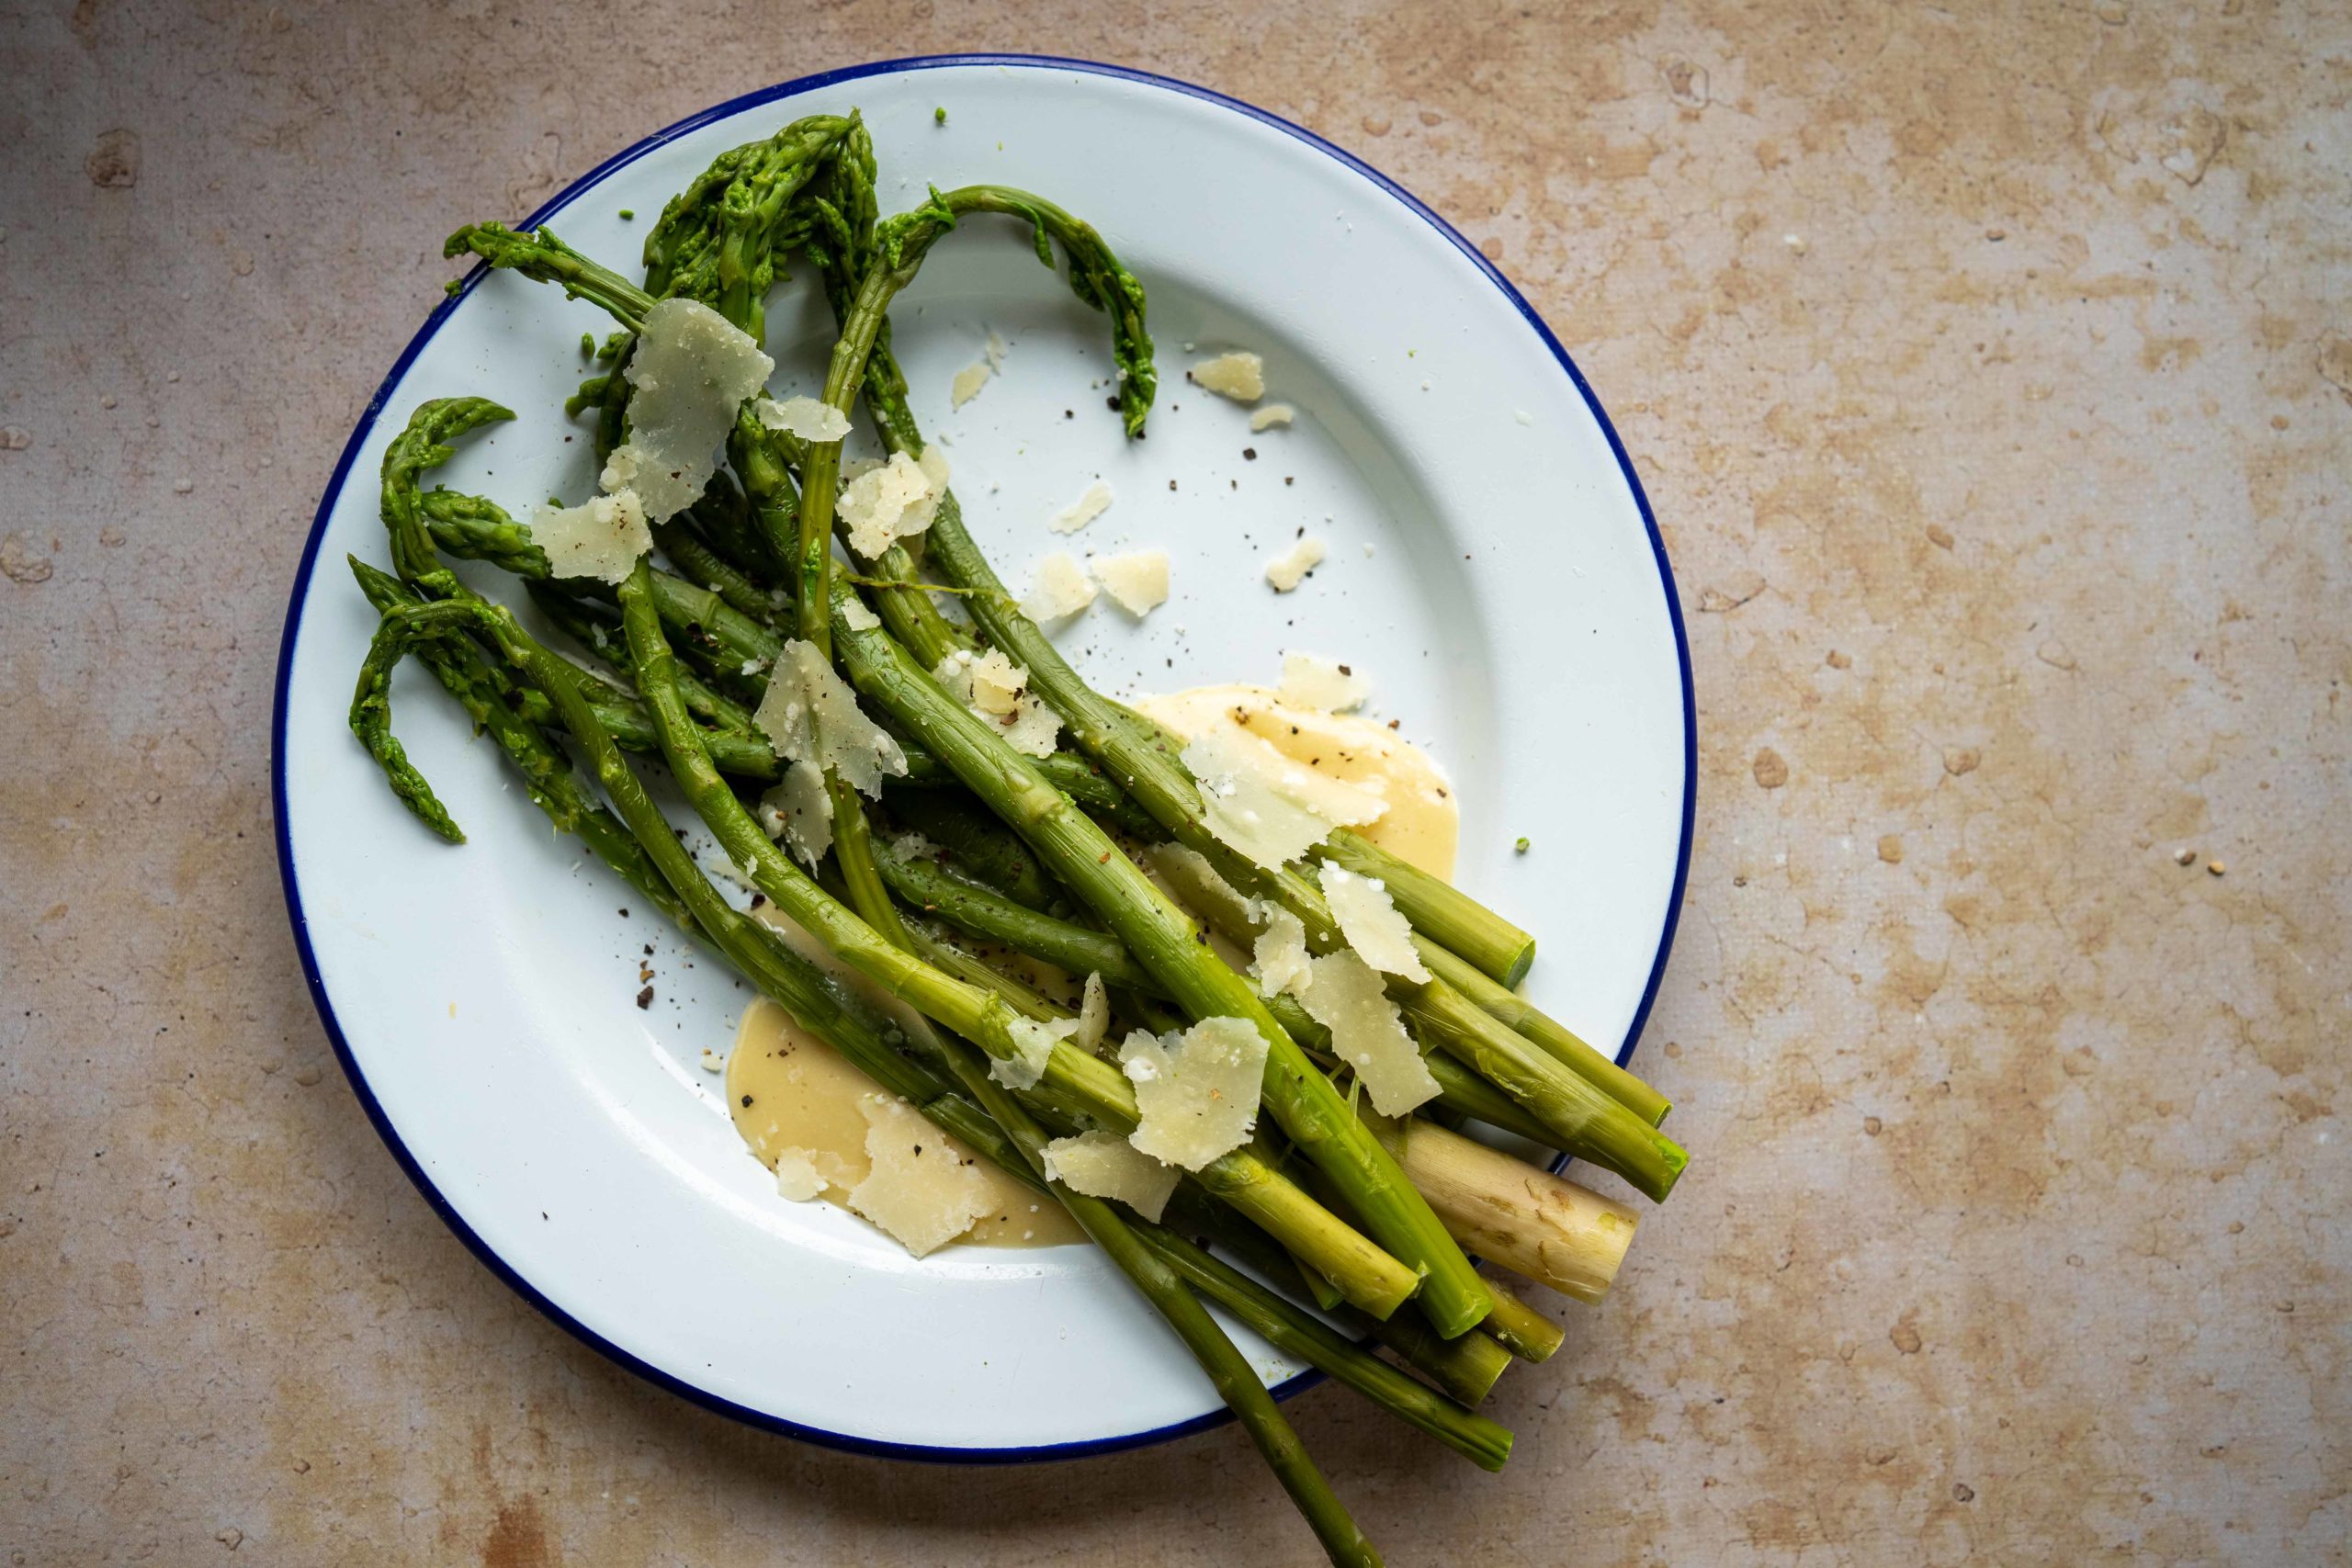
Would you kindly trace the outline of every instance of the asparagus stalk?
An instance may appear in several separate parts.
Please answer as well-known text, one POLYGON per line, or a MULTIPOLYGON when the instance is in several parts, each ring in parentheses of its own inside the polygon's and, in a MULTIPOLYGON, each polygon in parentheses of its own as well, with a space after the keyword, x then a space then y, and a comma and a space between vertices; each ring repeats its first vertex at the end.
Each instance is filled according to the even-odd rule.
POLYGON ((1397 1125, 1393 1141, 1407 1172, 1464 1247, 1524 1276, 1587 1303, 1598 1303, 1608 1292, 1634 1233, 1638 1216, 1631 1208, 1427 1121, 1412 1120, 1397 1125))

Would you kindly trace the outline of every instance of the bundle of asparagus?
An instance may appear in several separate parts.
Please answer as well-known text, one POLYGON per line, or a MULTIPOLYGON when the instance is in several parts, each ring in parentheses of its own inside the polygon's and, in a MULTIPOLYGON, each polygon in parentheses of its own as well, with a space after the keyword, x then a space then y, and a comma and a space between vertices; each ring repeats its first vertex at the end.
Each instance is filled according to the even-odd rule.
POLYGON ((1030 225, 1039 257, 1109 320, 1125 429, 1140 436, 1157 386, 1142 288, 1091 227, 1044 198, 994 185, 933 193, 913 211, 878 220, 872 142, 856 115, 811 117, 723 155, 664 209, 634 283, 541 231, 469 225, 447 247, 594 301, 618 327, 569 411, 592 422, 606 496, 523 525, 488 499, 423 485, 466 433, 512 415, 481 398, 444 398, 419 406, 381 465, 392 572, 350 562, 381 621, 360 675, 350 722, 407 807, 447 840, 462 837, 390 732, 390 674, 413 655, 502 749, 547 817, 884 1089, 1066 1210, 1182 1337, 1337 1562, 1378 1561, 1204 1300, 1482 1466, 1500 1468, 1510 1434, 1473 1409, 1514 1357, 1540 1362, 1561 1343, 1559 1327, 1469 1262, 1467 1250, 1587 1302, 1605 1292, 1634 1230, 1633 1211, 1462 1134, 1477 1122, 1601 1165, 1661 1201, 1683 1167, 1660 1096, 1514 993, 1534 942, 1513 924, 1344 828, 1273 864, 1219 828, 1177 739, 1087 685, 1001 584, 926 453, 891 346, 888 309, 936 243, 971 215, 1001 214, 1030 225), (1254 1063, 1267 1121, 1237 1143, 1176 1153, 1182 1179, 1162 1210, 1057 1156, 1154 1130, 1137 1040, 1189 1045, 1204 1031, 1254 1063), (1208 932, 1245 947, 1303 942, 1299 964, 1352 953, 1406 1027, 1430 1081, 1416 1110, 1385 1117, 1361 1103, 1372 1069, 1293 988, 1255 984, 1210 945, 1208 932), (763 302, 789 255, 813 268, 840 326, 820 402, 764 397, 763 302), (739 877, 837 962, 912 1010, 884 1017, 708 878, 649 793, 631 754, 660 758, 739 877), (956 655, 1004 654, 1068 743, 1037 757, 941 682, 956 655), (842 489, 842 441, 861 407, 909 496, 923 493, 927 531, 896 536, 842 489), (1099 979, 1128 1036, 1127 1072, 1109 1057, 1114 1037, 978 955, 1001 948, 1099 979), (588 660, 560 653, 447 569, 443 554, 504 568, 588 660), (1409 951, 1356 952, 1333 899, 1371 886, 1409 926, 1409 951), (702 412, 680 414, 680 347, 699 332, 702 412), (920 829, 933 853, 890 848, 892 827, 920 829), (936 594, 954 593, 969 619, 943 615, 936 594))

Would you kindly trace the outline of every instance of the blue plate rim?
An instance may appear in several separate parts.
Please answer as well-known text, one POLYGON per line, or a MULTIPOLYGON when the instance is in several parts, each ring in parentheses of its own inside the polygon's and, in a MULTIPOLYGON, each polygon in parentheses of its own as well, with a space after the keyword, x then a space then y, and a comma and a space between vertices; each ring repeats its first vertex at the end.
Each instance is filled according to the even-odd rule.
MULTIPOLYGON (((311 942, 288 829, 286 747, 288 689, 300 622, 325 531, 358 454, 409 367, 487 271, 478 266, 428 316, 372 394, 335 464, 300 558, 281 634, 271 725, 273 823, 282 888, 306 984, 342 1069, 378 1134, 430 1208, 492 1274, 571 1337, 639 1377, 723 1416, 821 1446, 863 1455, 936 1463, 1001 1464, 1061 1461, 1143 1448, 1213 1428, 1233 1419, 1223 1407, 1187 1420, 1120 1437, 1010 1448, 966 1448, 896 1443, 815 1427, 736 1403, 639 1359, 567 1314, 518 1273, 456 1212, 401 1140, 356 1064, 322 980, 311 942)), ((749 92, 687 117, 611 155, 548 199, 521 226, 537 227, 623 167, 678 137, 745 110, 847 82, 918 71, 980 66, 1079 72, 1168 90, 1232 110, 1290 136, 1362 175, 1442 235, 1503 295, 1558 362, 1598 422, 1637 505, 1657 561, 1679 661, 1683 719, 1684 760, 1680 836, 1677 864, 1656 957, 1639 1003, 1615 1056, 1621 1065, 1630 1059, 1655 1003, 1678 928, 1694 838, 1697 750, 1694 689, 1685 622, 1668 552, 1645 489, 1615 427, 1587 379, 1542 317, 1491 261, 1448 222, 1388 175, 1306 128, 1243 100, 1185 81, 1125 65, 1041 54, 980 52, 904 57, 820 73, 749 92)), ((1273 1388, 1274 1398, 1285 1400, 1322 1382, 1325 1374, 1308 1370, 1273 1388)))

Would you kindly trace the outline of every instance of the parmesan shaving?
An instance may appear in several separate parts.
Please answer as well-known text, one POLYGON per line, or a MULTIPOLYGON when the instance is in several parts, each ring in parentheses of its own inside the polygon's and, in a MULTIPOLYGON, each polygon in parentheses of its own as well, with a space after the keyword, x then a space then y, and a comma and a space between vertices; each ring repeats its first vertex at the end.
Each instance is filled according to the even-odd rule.
POLYGON ((1044 1160, 1046 1176, 1080 1193, 1124 1202, 1147 1220, 1158 1222, 1180 1178, 1179 1170, 1136 1150, 1126 1141, 1108 1132, 1091 1131, 1076 1136, 1057 1138, 1046 1146, 1044 1160))
POLYGON ((621 489, 616 493, 596 497, 582 505, 569 508, 537 507, 531 523, 531 538, 548 558, 550 574, 557 578, 591 578, 616 585, 628 577, 638 559, 650 550, 652 542, 645 510, 634 490, 621 489))
POLYGON ((1009 348, 1005 341, 997 331, 991 329, 987 333, 983 349, 985 360, 992 370, 1001 370, 1009 348))
POLYGON ((805 761, 792 761, 780 783, 762 796, 761 820, 772 837, 784 840, 794 854, 813 871, 832 845, 832 803, 824 784, 822 768, 805 761))
POLYGON ((1044 1075, 1057 1038, 1049 1027, 1024 1018, 1014 1018, 1008 1028, 1016 1050, 1014 1056, 991 1058, 989 1077, 1013 1089, 1033 1089, 1044 1075))
POLYGON ((1092 481, 1076 501, 1057 513, 1050 521, 1049 525, 1056 533, 1067 534, 1075 532, 1090 524, 1111 505, 1114 499, 1111 488, 1107 482, 1098 478, 1092 481))
POLYGON ((951 383, 951 407, 958 410, 978 395, 995 373, 995 367, 984 360, 970 365, 956 372, 951 383))
POLYGON ((1298 858, 1339 826, 1362 826, 1375 820, 1387 807, 1378 796, 1317 773, 1287 757, 1261 739, 1238 729, 1213 728, 1187 742, 1181 758, 1198 782, 1206 826, 1213 835, 1265 869, 1275 870, 1298 858))
POLYGON ((1157 1036, 1140 1030, 1130 1034, 1119 1051, 1123 1069, 1135 1087, 1139 1122, 1129 1141, 1137 1151, 1194 1171, 1246 1141, 1255 1122, 1263 1077, 1267 1042, 1251 1022, 1240 1018, 1215 1017, 1199 1021, 1182 1032, 1157 1036))
POLYGON ((814 645, 797 637, 785 644, 753 721, 769 738, 779 757, 788 761, 809 761, 832 772, 867 795, 878 797, 884 775, 904 776, 909 767, 899 744, 859 709, 854 694, 814 645))
POLYGON ((1307 574, 1327 558, 1327 547, 1321 537, 1310 536, 1299 538, 1284 552, 1269 559, 1264 568, 1264 580, 1279 592, 1287 592, 1295 589, 1307 574))
POLYGON ((978 715, 999 728, 1007 745, 1025 755, 1041 758, 1054 754, 1061 727, 1057 714, 1027 688, 1028 671, 994 649, 982 656, 959 649, 945 655, 932 673, 943 688, 978 715))
POLYGON ((852 594, 842 600, 838 612, 844 625, 855 631, 870 631, 882 626, 882 620, 860 599, 852 594))
POLYGON ((849 531, 849 545, 858 556, 872 561, 898 541, 928 529, 945 482, 944 455, 933 464, 929 449, 922 463, 899 451, 879 465, 861 466, 855 477, 850 479, 840 498, 839 512, 849 531))
POLYGON ((1419 984, 1428 982, 1431 977, 1414 946, 1410 923, 1397 909, 1380 879, 1362 877, 1334 864, 1324 868, 1321 879, 1322 891, 1348 944, 1371 967, 1419 984))
POLYGON ((989 1185, 931 1122, 901 1100, 877 1094, 865 1096, 859 1105, 868 1122, 865 1148, 872 1164, 869 1174, 846 1195, 850 1206, 899 1242, 911 1254, 920 1258, 964 1233, 990 1207, 989 1185))
POLYGON ((1037 563, 1029 592, 1022 604, 1023 612, 1039 623, 1058 620, 1084 610, 1095 599, 1096 588, 1077 560, 1067 552, 1057 552, 1037 563))
POLYGON ((1099 973, 1089 973, 1084 986, 1080 1012, 1073 1018, 1049 1021, 1042 1026, 1050 1033, 1090 1054, 1100 1044, 1107 1030, 1109 1016, 1106 991, 1099 973))
POLYGON ((1284 701, 1330 713, 1347 712, 1362 705, 1370 694, 1369 682, 1352 672, 1351 667, 1317 654, 1295 652, 1285 652, 1278 694, 1284 701))
POLYGON ((776 1185, 779 1194, 791 1201, 807 1202, 816 1200, 831 1183, 818 1169, 812 1151, 798 1146, 788 1146, 779 1150, 775 1165, 776 1185))
POLYGON ((1250 428, 1254 434, 1272 427, 1291 425, 1295 418, 1295 411, 1291 405, 1276 403, 1268 405, 1253 411, 1250 418, 1250 428))
POLYGON ((1263 366, 1261 356, 1252 352, 1230 352, 1193 366, 1187 377, 1205 389, 1239 402, 1253 402, 1264 394, 1263 366))
POLYGON ((1376 973, 1352 952, 1341 951, 1311 959, 1312 978, 1301 999, 1309 1015, 1331 1032, 1333 1051, 1354 1069, 1375 1110, 1385 1116, 1399 1116, 1436 1096, 1440 1090, 1376 973))
POLYGON ((696 502, 718 466, 718 454, 742 402, 761 391, 775 364, 752 338, 707 306, 684 297, 659 300, 648 311, 624 375, 634 391, 629 405, 629 436, 609 459, 601 486, 608 491, 634 489, 650 522, 662 522, 696 502))
POLYGON ((1267 907, 1264 913, 1265 926, 1255 940, 1252 971, 1259 995, 1269 998, 1286 993, 1303 997, 1310 982, 1309 955, 1304 925, 1295 914, 1282 908, 1267 907))
POLYGON ((760 398, 753 407, 759 423, 766 429, 782 431, 810 443, 840 442, 849 434, 852 426, 846 413, 817 398, 797 396, 780 402, 769 398, 760 398))
POLYGON ((1117 604, 1129 614, 1140 619, 1167 600, 1170 591, 1169 558, 1165 551, 1155 549, 1098 558, 1094 566, 1096 578, 1117 604))

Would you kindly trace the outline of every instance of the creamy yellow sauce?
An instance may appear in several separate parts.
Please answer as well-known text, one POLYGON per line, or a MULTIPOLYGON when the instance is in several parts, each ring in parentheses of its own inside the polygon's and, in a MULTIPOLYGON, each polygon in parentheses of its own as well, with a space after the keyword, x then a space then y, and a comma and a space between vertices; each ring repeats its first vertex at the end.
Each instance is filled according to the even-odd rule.
POLYGON ((1387 807, 1376 821, 1357 829, 1365 839, 1416 867, 1443 879, 1451 876, 1459 843, 1459 809, 1449 781, 1431 758, 1380 723, 1356 716, 1329 713, 1285 703, 1270 688, 1241 683, 1197 687, 1170 695, 1134 698, 1128 705, 1187 740, 1219 724, 1255 735, 1311 770, 1378 796, 1387 807))
MULTIPOLYGON (((753 1153, 772 1169, 785 1149, 804 1150, 828 1184, 822 1200, 847 1209, 846 1195, 872 1168, 865 1146, 868 1123, 859 1106, 860 1099, 876 1091, 873 1082, 828 1045, 795 1024, 784 1009, 767 998, 753 1001, 742 1019, 725 1071, 726 1094, 733 1123, 753 1153)), ((1043 1247, 1084 1240, 1083 1232, 1057 1203, 1029 1189, 943 1131, 939 1141, 960 1160, 970 1162, 988 1186, 992 1208, 960 1238, 962 1242, 998 1247, 1043 1247)))
MULTIPOLYGON (((1368 840, 1423 871, 1443 878, 1452 874, 1459 838, 1459 810, 1448 780, 1429 756, 1376 721, 1285 704, 1269 688, 1230 683, 1132 700, 1130 705, 1186 739, 1216 724, 1236 727, 1261 738, 1309 769, 1371 793, 1386 803, 1380 818, 1358 830, 1368 840)), ((858 1102, 876 1089, 870 1080, 825 1043, 799 1028, 778 1004, 761 997, 743 1014, 724 1073, 729 1112, 747 1145, 771 1169, 786 1150, 803 1150, 827 1184, 822 1200, 847 1209, 846 1195, 872 1168, 865 1147, 868 1124, 858 1102)), ((989 1184, 992 1208, 956 1244, 1035 1247, 1080 1241, 1084 1235, 1065 1212, 983 1158, 974 1166, 989 1184)), ((796 928, 763 908, 761 917, 788 934, 795 947, 838 974, 841 967, 796 928)), ((1051 996, 1075 995, 1069 977, 1055 973, 1030 976, 1051 996)), ((939 1137, 962 1160, 976 1160, 970 1150, 943 1132, 939 1137)), ((1216 942, 1228 962, 1246 964, 1249 956, 1216 942)))

